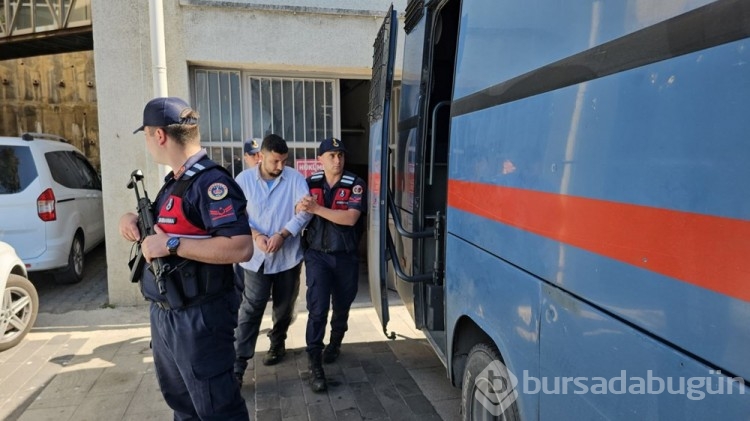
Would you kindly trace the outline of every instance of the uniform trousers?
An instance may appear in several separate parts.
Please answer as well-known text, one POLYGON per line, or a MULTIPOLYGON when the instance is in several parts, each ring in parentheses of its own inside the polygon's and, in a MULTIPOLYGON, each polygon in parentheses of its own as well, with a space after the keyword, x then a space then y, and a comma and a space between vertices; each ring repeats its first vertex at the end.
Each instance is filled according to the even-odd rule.
POLYGON ((324 347, 323 341, 325 334, 329 309, 332 305, 331 331, 342 334, 348 330, 348 318, 351 305, 356 297, 358 288, 359 270, 359 262, 357 254, 344 252, 330 253, 309 249, 305 253, 306 279, 307 291, 306 295, 307 307, 309 314, 306 331, 306 350, 311 356, 321 352, 324 347))
POLYGON ((235 346, 237 357, 234 367, 235 373, 244 373, 247 366, 247 361, 253 357, 262 319, 269 297, 273 296, 273 328, 268 334, 272 346, 282 345, 286 339, 288 329, 292 321, 295 303, 299 292, 301 266, 301 262, 292 268, 275 274, 265 274, 263 264, 257 272, 244 270, 244 288, 242 302, 239 310, 238 325, 235 332, 236 338, 235 346))
POLYGON ((234 335, 238 305, 238 297, 234 290, 228 288, 225 294, 200 304, 179 309, 166 309, 153 302, 150 306, 150 316, 153 356, 157 379, 165 400, 174 413, 174 420, 249 420, 246 405, 232 371, 235 358, 234 335))

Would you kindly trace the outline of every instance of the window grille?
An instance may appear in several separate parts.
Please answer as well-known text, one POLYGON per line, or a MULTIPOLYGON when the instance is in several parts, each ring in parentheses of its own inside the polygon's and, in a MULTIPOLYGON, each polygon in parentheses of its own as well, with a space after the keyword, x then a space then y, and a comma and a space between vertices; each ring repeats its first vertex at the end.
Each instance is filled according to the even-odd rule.
POLYGON ((209 156, 235 175, 244 168, 242 144, 245 138, 253 137, 261 139, 271 133, 278 134, 286 140, 290 149, 288 165, 298 169, 307 168, 303 173, 309 174, 310 165, 317 157, 317 145, 323 138, 338 135, 340 122, 338 106, 338 81, 333 79, 294 78, 258 76, 230 70, 194 69, 193 74, 194 102, 199 113, 202 142, 209 152, 209 156))

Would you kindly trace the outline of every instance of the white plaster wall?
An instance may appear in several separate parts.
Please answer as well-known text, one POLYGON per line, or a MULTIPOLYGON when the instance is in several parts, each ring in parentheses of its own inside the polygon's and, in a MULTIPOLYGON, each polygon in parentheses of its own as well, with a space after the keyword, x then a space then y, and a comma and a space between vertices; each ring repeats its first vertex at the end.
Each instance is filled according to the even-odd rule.
MULTIPOLYGON (((178 0, 164 0, 164 21, 169 95, 190 99, 188 66, 194 64, 257 70, 272 73, 295 75, 322 75, 341 78, 370 78, 373 41, 391 1, 379 0, 178 0)), ((161 183, 158 166, 152 161, 145 148, 143 134, 132 135, 132 131, 141 124, 143 105, 154 96, 151 60, 151 45, 148 0, 115 1, 107 0, 92 0, 94 45, 105 214, 109 292, 110 303, 116 305, 134 305, 143 301, 137 286, 129 282, 128 258, 131 245, 119 236, 118 224, 121 214, 136 209, 134 192, 125 188, 132 170, 139 168, 144 172, 150 197, 154 197, 161 183)), ((395 9, 403 13, 407 0, 394 1, 395 9)), ((403 41, 403 30, 399 35, 399 52, 403 41)))

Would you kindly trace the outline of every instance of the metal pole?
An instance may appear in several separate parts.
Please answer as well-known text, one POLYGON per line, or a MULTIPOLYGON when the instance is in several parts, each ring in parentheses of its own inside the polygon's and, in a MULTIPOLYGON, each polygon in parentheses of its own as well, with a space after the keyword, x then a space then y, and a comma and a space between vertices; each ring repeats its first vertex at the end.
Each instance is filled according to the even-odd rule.
MULTIPOLYGON (((151 37, 152 63, 154 97, 168 97, 168 91, 164 26, 164 9, 162 0, 149 0, 149 14, 151 37)), ((158 167, 159 179, 163 179, 170 170, 167 166, 160 164, 158 167)))
POLYGON ((163 0, 150 0, 150 18, 151 40, 154 92, 154 97, 164 97, 168 96, 165 44, 163 0))

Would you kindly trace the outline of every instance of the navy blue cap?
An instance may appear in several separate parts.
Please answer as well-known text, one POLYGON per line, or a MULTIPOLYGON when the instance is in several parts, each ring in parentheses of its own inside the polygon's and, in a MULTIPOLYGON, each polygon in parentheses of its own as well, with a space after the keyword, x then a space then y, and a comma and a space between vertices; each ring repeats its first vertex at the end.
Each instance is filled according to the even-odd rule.
POLYGON ((327 152, 334 151, 339 151, 346 152, 346 148, 341 140, 336 138, 325 138, 321 143, 319 147, 319 154, 317 155, 322 155, 327 152))
POLYGON ((183 112, 187 109, 191 109, 190 105, 182 99, 175 97, 162 97, 155 98, 148 102, 145 107, 143 113, 143 125, 134 131, 134 134, 143 130, 146 126, 157 127, 165 127, 174 124, 197 124, 197 119, 193 118, 182 118, 183 112))
POLYGON ((252 155, 256 154, 260 152, 260 143, 258 139, 252 138, 248 138, 248 139, 244 141, 243 150, 244 148, 244 153, 246 153, 252 155))

